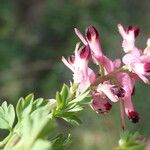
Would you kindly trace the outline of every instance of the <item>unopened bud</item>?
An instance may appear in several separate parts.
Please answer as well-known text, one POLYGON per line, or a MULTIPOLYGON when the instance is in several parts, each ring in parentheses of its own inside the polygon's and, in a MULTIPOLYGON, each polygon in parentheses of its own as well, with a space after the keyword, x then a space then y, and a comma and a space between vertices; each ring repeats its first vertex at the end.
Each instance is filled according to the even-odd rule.
POLYGON ((94 26, 89 26, 86 31, 86 37, 88 41, 90 41, 95 40, 99 38, 99 34, 97 30, 94 26))
POLYGON ((134 123, 140 122, 139 121, 139 116, 138 112, 134 111, 133 111, 129 112, 128 116, 129 114, 128 118, 134 123))

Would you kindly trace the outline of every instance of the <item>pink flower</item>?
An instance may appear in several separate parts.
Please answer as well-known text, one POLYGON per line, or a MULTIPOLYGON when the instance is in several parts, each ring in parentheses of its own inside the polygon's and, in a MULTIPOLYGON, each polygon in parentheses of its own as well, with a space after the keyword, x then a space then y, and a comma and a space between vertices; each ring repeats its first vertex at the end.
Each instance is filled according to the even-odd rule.
MULTIPOLYGON (((131 96, 132 98, 132 94, 134 90, 134 85, 135 81, 132 77, 131 79, 130 76, 126 73, 120 73, 117 75, 117 79, 119 83, 120 83, 122 87, 125 91, 125 94, 123 98, 122 98, 124 106, 124 109, 127 116, 133 123, 135 123, 139 121, 139 114, 135 111, 133 106, 131 96)), ((123 120, 124 120, 123 115, 120 116, 122 117, 121 120, 123 120)), ((123 122, 125 121, 121 121, 123 122)))
POLYGON ((135 46, 135 38, 138 36, 139 32, 139 28, 130 26, 126 29, 128 30, 125 30, 121 24, 118 24, 118 28, 119 32, 121 35, 123 39, 122 46, 124 50, 125 53, 127 53, 133 50, 135 50, 133 51, 139 53, 139 51, 135 46))
POLYGON ((66 60, 63 56, 62 59, 63 63, 70 69, 72 70, 73 74, 74 83, 79 83, 79 91, 80 91, 91 84, 94 83, 95 79, 95 73, 88 67, 88 63, 90 56, 90 50, 88 46, 81 47, 78 51, 79 45, 78 43, 75 50, 75 56, 72 56, 67 59, 69 60, 66 60))
MULTIPOLYGON (((139 30, 138 28, 129 26, 127 30, 125 31, 122 25, 118 25, 118 28, 120 33, 123 38, 123 48, 126 53, 127 53, 123 58, 122 60, 124 64, 126 64, 129 70, 130 71, 134 73, 145 83, 149 84, 149 80, 144 76, 150 76, 150 58, 149 45, 143 52, 137 48, 136 49, 135 43, 135 39, 139 32, 139 30)), ((147 46, 149 43, 150 42, 147 42, 147 46)))
POLYGON ((100 93, 94 93, 93 95, 93 99, 91 105, 92 108, 95 112, 100 113, 105 113, 110 111, 112 107, 112 106, 109 101, 107 97, 103 95, 100 95, 100 93))
POLYGON ((113 61, 109 59, 109 58, 104 55, 101 57, 101 64, 105 65, 104 66, 105 74, 106 75, 114 71, 115 71, 115 69, 119 68, 121 64, 121 60, 120 59, 116 59, 113 61))
POLYGON ((130 71, 134 73, 142 80, 144 81, 142 82, 149 84, 149 80, 144 76, 150 76, 150 55, 145 54, 143 53, 139 56, 138 57, 136 56, 132 53, 129 53, 125 55, 122 60, 123 60, 123 63, 126 64, 129 70, 130 71))
POLYGON ((119 86, 115 85, 111 85, 109 81, 106 81, 102 84, 100 83, 97 88, 97 92, 101 92, 99 93, 103 92, 112 102, 118 102, 120 98, 124 97, 125 93, 124 89, 119 86))
POLYGON ((88 43, 92 53, 92 57, 94 61, 97 65, 101 63, 102 63, 103 59, 103 55, 102 50, 100 43, 99 34, 97 30, 94 26, 89 26, 86 30, 86 39, 88 43))
POLYGON ((104 65, 105 73, 106 74, 107 74, 114 71, 115 69, 119 67, 121 63, 120 59, 116 59, 114 62, 112 61, 107 57, 103 54, 102 49, 100 43, 99 34, 97 30, 94 26, 89 26, 86 30, 86 40, 79 30, 75 28, 75 32, 77 35, 85 45, 89 45, 91 52, 91 56, 95 64, 100 65, 98 64, 102 64, 104 65))

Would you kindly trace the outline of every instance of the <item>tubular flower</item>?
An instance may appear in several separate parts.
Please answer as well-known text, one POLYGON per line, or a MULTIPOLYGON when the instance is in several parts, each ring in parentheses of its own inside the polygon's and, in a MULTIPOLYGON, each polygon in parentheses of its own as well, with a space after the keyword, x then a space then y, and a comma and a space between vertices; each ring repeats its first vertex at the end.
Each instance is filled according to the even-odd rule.
POLYGON ((98 113, 105 113, 110 111, 112 107, 112 106, 109 101, 107 97, 103 95, 100 95, 100 93, 95 92, 92 97, 93 97, 93 99, 91 105, 91 106, 94 111, 98 113))
MULTIPOLYGON (((122 98, 124 106, 124 109, 127 116, 133 123, 135 123, 139 121, 139 115, 134 109, 131 98, 132 96, 132 94, 134 90, 134 85, 135 81, 132 77, 131 79, 130 76, 126 73, 121 73, 117 75, 117 79, 118 81, 121 85, 125 91, 125 94, 123 98, 122 98)), ((121 120, 124 120, 124 118, 121 118, 121 120)))
POLYGON ((84 37, 79 30, 75 28, 75 32, 84 45, 80 49, 78 43, 73 56, 70 56, 67 60, 62 56, 62 60, 66 66, 72 70, 74 83, 79 84, 77 92, 81 92, 85 87, 90 86, 89 91, 90 96, 91 94, 92 100, 90 106, 94 111, 98 113, 102 113, 109 112, 112 107, 112 102, 117 103, 115 102, 120 102, 120 117, 123 130, 125 128, 124 113, 128 118, 128 119, 134 123, 136 123, 140 120, 139 114, 134 108, 132 101, 132 96, 134 93, 135 86, 135 82, 138 78, 142 80, 146 83, 150 83, 146 76, 150 76, 150 38, 147 42, 147 46, 144 51, 137 48, 135 44, 135 40, 139 33, 139 28, 130 26, 126 30, 122 25, 118 24, 118 29, 123 39, 122 46, 125 53, 122 59, 122 63, 126 64, 121 67, 120 68, 121 62, 120 58, 113 61, 109 58, 103 53, 100 41, 100 37, 98 32, 96 28, 93 26, 86 27, 85 35, 84 37), (88 64, 90 60, 99 67, 99 71, 96 75, 93 70, 89 68, 88 64))
POLYGON ((91 55, 94 62, 98 65, 99 65, 102 60, 101 60, 103 55, 99 39, 99 35, 98 32, 95 27, 91 26, 89 26, 86 30, 86 40, 79 30, 75 28, 75 32, 76 34, 85 45, 89 45, 91 51, 91 55))
POLYGON ((123 38, 123 46, 124 50, 127 54, 122 58, 123 63, 127 65, 129 70, 130 71, 134 73, 144 82, 148 84, 149 84, 149 80, 144 76, 150 76, 150 60, 149 39, 147 42, 147 47, 143 52, 137 48, 136 49, 135 42, 135 38, 138 34, 139 33, 139 29, 138 28, 129 26, 126 32, 122 26, 123 25, 118 25, 118 28, 120 33, 123 38))
POLYGON ((101 45, 100 46, 99 34, 97 30, 94 26, 89 26, 86 30, 86 39, 88 43, 92 53, 92 57, 95 63, 98 65, 98 64, 103 62, 103 55, 101 45))
POLYGON ((144 76, 150 76, 150 56, 149 54, 145 54, 143 53, 139 56, 138 57, 133 54, 126 54, 123 58, 123 63, 126 64, 129 70, 130 71, 134 73, 142 80, 144 81, 142 82, 149 84, 149 80, 144 76))
POLYGON ((102 92, 113 102, 118 102, 120 98, 124 97, 125 93, 124 89, 119 86, 115 85, 111 85, 108 81, 105 81, 102 85, 101 82, 98 86, 97 90, 98 92, 102 92))
POLYGON ((135 46, 135 38, 138 36, 139 32, 139 28, 130 26, 125 30, 121 24, 118 24, 118 28, 119 32, 121 35, 123 39, 122 46, 125 53, 126 53, 130 52, 134 50, 135 51, 133 52, 138 54, 140 52, 135 46))
POLYGON ((89 26, 86 30, 85 39, 84 37, 79 30, 75 28, 75 32, 76 34, 85 45, 89 45, 91 52, 91 56, 94 63, 98 65, 103 64, 105 72, 105 74, 107 74, 112 72, 117 68, 119 67, 121 63, 120 59, 117 59, 114 61, 111 60, 103 54, 100 42, 99 35, 99 34, 97 30, 94 26, 89 26))
POLYGON ((75 51, 75 55, 68 58, 68 60, 66 60, 63 56, 62 59, 63 63, 70 69, 72 70, 73 74, 74 83, 78 83, 79 85, 79 91, 83 89, 93 83, 94 83, 95 79, 95 73, 88 67, 88 63, 90 56, 90 51, 88 46, 81 47, 78 51, 79 45, 77 45, 75 51))

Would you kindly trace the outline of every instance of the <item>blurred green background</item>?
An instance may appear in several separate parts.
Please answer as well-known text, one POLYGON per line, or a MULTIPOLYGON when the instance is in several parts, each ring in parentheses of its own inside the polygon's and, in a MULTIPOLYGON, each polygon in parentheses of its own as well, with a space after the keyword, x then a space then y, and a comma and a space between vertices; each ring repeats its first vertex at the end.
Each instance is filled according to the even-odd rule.
MULTIPOLYGON (((72 78, 71 71, 62 64, 61 59, 62 55, 66 57, 72 54, 75 44, 79 40, 74 33, 74 27, 78 28, 83 32, 88 25, 93 25, 97 27, 100 33, 102 45, 105 54, 114 59, 124 55, 121 46, 121 42, 122 40, 117 30, 117 24, 120 23, 126 26, 131 25, 136 25, 140 27, 141 33, 137 40, 137 45, 144 49, 146 44, 146 40, 149 36, 150 30, 150 0, 65 0, 0 0, 0 96, 1 102, 6 100, 15 105, 19 97, 24 96, 32 92, 38 97, 52 98, 63 83, 68 84, 70 79, 72 78)), ((111 112, 106 115, 98 115, 89 108, 82 113, 80 118, 83 120, 83 124, 79 127, 75 127, 69 126, 63 122, 60 122, 60 128, 65 132, 71 132, 73 135, 73 143, 69 149, 72 150, 111 150, 115 145, 116 147, 119 137, 119 131, 121 131, 119 119, 119 105, 115 104, 111 112)), ((149 94, 150 88, 139 81, 136 85, 135 95, 133 99, 136 108, 140 114, 141 118, 139 123, 135 125, 126 120, 128 128, 132 131, 136 131, 138 129, 141 134, 146 137, 150 137, 150 101, 149 94)), ((0 136, 3 137, 2 130, 0 136)))

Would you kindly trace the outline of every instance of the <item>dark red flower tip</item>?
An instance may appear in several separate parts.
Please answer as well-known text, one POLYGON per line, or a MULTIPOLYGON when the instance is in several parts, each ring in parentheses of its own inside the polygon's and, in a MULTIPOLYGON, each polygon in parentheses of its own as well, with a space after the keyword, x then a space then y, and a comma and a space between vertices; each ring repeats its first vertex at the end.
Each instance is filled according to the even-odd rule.
POLYGON ((86 37, 88 41, 91 41, 93 39, 98 39, 99 38, 99 34, 97 30, 94 26, 89 26, 86 30, 86 37))
POLYGON ((134 85, 131 95, 133 96, 135 93, 135 87, 134 85))
POLYGON ((73 55, 68 57, 68 62, 71 64, 73 64, 75 60, 75 56, 73 55))
POLYGON ((79 49, 80 58, 83 59, 89 59, 91 55, 91 54, 89 46, 84 46, 79 49))
POLYGON ((146 63, 144 66, 144 68, 145 72, 150 73, 150 63, 146 63))
POLYGON ((128 116, 129 114, 128 118, 134 123, 140 122, 139 121, 139 113, 135 111, 133 111, 129 112, 128 116))
POLYGON ((110 88, 111 92, 119 97, 124 97, 125 95, 125 90, 119 86, 115 85, 110 88))
POLYGON ((136 38, 139 34, 140 30, 138 27, 128 26, 127 30, 127 34, 129 31, 134 31, 134 35, 136 38))
POLYGON ((105 102, 107 103, 103 104, 103 106, 97 110, 97 112, 103 114, 103 113, 107 113, 112 109, 112 105, 108 102, 105 102))
POLYGON ((108 102, 104 104, 106 110, 109 111, 111 110, 112 106, 109 102, 108 102))

